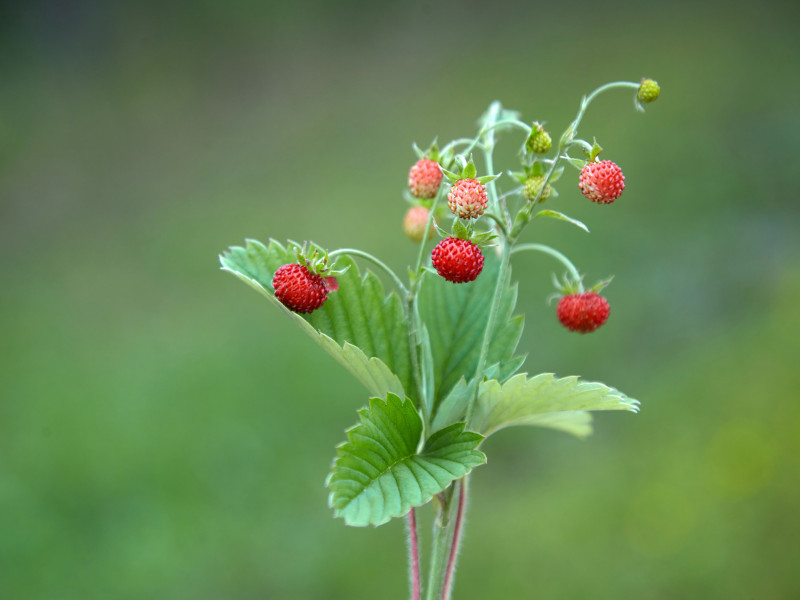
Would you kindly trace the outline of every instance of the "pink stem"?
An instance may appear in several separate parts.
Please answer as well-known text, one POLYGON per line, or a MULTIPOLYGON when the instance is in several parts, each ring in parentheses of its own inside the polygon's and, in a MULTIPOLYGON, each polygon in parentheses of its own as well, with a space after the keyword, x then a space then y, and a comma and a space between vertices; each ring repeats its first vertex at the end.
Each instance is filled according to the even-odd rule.
POLYGON ((450 597, 455 565, 460 542, 460 537, 463 521, 466 497, 466 477, 461 482, 458 501, 458 508, 454 527, 453 538, 446 570, 441 600, 449 600, 450 597))
POLYGON ((409 536, 410 564, 411 568, 412 600, 420 600, 421 594, 421 586, 419 554, 415 509, 413 507, 408 514, 409 536))

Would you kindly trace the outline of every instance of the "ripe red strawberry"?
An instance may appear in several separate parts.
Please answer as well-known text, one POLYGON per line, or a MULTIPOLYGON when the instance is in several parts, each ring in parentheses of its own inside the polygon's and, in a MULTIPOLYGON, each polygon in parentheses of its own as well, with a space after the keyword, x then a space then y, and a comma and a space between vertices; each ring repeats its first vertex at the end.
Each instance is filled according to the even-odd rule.
POLYGON ((276 298, 290 310, 300 313, 308 313, 312 312, 321 306, 327 298, 327 288, 322 277, 309 271, 307 267, 296 263, 282 265, 275 273, 272 282, 276 298))
POLYGON ((485 186, 475 179, 459 179, 453 183, 448 194, 448 205, 452 213, 459 218, 464 219, 478 218, 485 210, 487 206, 487 195, 485 186))
POLYGON ((484 257, 480 248, 470 240, 448 237, 441 241, 432 251, 432 264, 439 274, 447 280, 454 283, 470 282, 476 279, 481 272, 484 264, 484 257))
POLYGON ((417 198, 430 199, 436 196, 442 180, 443 174, 437 162, 426 158, 422 158, 410 168, 408 182, 411 194, 417 198))
POLYGON ((625 186, 625 178, 620 167, 611 161, 604 160, 596 162, 590 162, 581 170, 579 185, 584 196, 594 202, 602 204, 610 204, 620 196, 625 186))
POLYGON ((605 323, 609 316, 610 308, 607 300, 602 296, 594 292, 568 294, 561 298, 557 307, 557 316, 562 325, 573 331, 584 333, 592 332, 605 323))

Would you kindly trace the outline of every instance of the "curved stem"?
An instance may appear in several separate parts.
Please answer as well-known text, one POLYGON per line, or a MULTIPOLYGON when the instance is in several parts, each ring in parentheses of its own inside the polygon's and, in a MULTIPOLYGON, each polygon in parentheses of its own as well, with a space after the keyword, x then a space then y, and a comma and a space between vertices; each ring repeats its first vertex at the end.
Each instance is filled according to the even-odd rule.
POLYGON ((551 247, 542 244, 530 243, 524 243, 526 244, 521 244, 512 249, 511 253, 514 254, 523 251, 538 251, 549 255, 560 261, 568 270, 570 274, 576 282, 580 282, 581 276, 577 269, 574 265, 565 255, 551 247))
POLYGON ((632 88, 638 90, 640 84, 632 82, 620 81, 613 82, 600 86, 582 99, 578 114, 575 119, 562 137, 559 147, 560 150, 565 149, 572 141, 577 132, 577 129, 590 103, 600 94, 611 89, 620 88, 632 88))
POLYGON ((482 216, 489 218, 497 223, 504 237, 508 235, 508 230, 507 232, 506 224, 502 218, 492 213, 486 212, 482 216))
POLYGON ((366 252, 360 250, 348 248, 341 249, 338 249, 328 253, 328 257, 331 258, 340 255, 345 255, 358 256, 368 260, 379 267, 391 277, 398 288, 402 292, 404 296, 408 294, 408 290, 406 287, 392 269, 376 257, 366 252))
POLYGON ((412 600, 420 600, 421 594, 421 582, 420 571, 419 550, 415 510, 413 507, 408 514, 409 544, 409 562, 411 573, 411 586, 412 600))

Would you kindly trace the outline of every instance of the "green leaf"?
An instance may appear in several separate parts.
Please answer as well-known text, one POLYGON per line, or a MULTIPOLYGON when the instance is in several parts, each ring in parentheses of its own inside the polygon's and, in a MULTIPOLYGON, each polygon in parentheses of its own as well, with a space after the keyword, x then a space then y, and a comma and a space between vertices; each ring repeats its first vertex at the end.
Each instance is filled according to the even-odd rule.
POLYGON ((369 271, 362 276, 350 257, 339 257, 335 265, 337 269, 348 269, 338 276, 339 290, 330 294, 324 305, 313 313, 301 315, 288 310, 274 296, 271 283, 275 270, 284 264, 295 262, 294 249, 298 244, 292 244, 287 248, 272 239, 267 246, 253 240, 247 240, 245 247, 233 247, 219 257, 223 270, 229 271, 257 290, 287 315, 366 386, 371 393, 382 397, 391 392, 403 396, 415 396, 416 392, 412 377, 407 324, 400 299, 395 292, 386 295, 379 279, 369 271))
POLYGON ((591 416, 585 411, 604 410, 622 410, 638 412, 639 402, 626 396, 620 392, 601 383, 579 381, 578 377, 556 378, 553 374, 544 373, 528 379, 526 374, 517 374, 502 385, 494 379, 481 384, 471 427, 487 436, 503 428, 516 425, 538 425, 557 429, 571 433, 579 437, 587 437, 591 432, 591 416))
MULTIPOLYGON (((419 312, 428 329, 434 366, 435 391, 434 396, 435 406, 444 399, 463 375, 468 381, 474 378, 499 268, 499 260, 493 251, 486 251, 484 270, 473 283, 453 284, 440 277, 425 277, 421 285, 418 301, 419 312)), ((494 335, 489 348, 487 364, 501 363, 501 371, 506 372, 504 365, 513 364, 518 368, 520 360, 513 356, 523 329, 523 315, 513 316, 517 295, 517 286, 510 284, 510 269, 505 276, 494 335)))
POLYGON ((567 222, 576 226, 588 233, 589 231, 588 227, 582 222, 557 211, 551 210, 543 210, 536 213, 533 218, 547 217, 556 219, 567 222))
POLYGON ((394 517, 404 516, 412 507, 423 505, 454 481, 486 461, 485 455, 476 449, 483 439, 479 434, 464 431, 465 423, 458 423, 434 433, 426 442, 422 450, 418 451, 423 432, 422 419, 411 402, 390 394, 386 400, 372 397, 368 407, 359 411, 360 423, 347 431, 348 440, 338 447, 338 456, 326 483, 330 490, 329 504, 337 517, 343 517, 349 526, 381 525, 394 517))

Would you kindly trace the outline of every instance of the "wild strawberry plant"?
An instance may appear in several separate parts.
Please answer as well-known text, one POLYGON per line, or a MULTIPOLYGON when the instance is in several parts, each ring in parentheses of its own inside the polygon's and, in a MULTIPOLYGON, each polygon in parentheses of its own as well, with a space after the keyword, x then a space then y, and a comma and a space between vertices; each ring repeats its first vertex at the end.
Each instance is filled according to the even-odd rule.
POLYGON ((263 294, 359 380, 370 394, 367 406, 358 411, 359 422, 347 431, 326 482, 334 515, 352 526, 380 525, 400 516, 408 520, 411 599, 447 600, 451 595, 471 471, 486 462, 482 441, 505 427, 524 425, 544 426, 585 438, 591 431, 590 410, 638 411, 638 402, 605 384, 545 373, 532 376, 520 372, 524 357, 515 353, 523 328, 523 315, 515 315, 517 289, 511 278, 511 255, 527 251, 544 252, 560 263, 567 273, 555 282, 560 298, 554 315, 568 330, 588 334, 607 322, 610 308, 601 293, 608 279, 585 290, 582 276, 567 256, 549 246, 521 240, 529 223, 553 218, 589 231, 585 224, 541 203, 558 196, 554 184, 562 179, 566 166, 580 171, 573 184, 591 201, 606 206, 620 198, 625 186, 621 168, 609 160, 597 160, 602 147, 578 137, 578 128, 588 107, 600 93, 619 88, 633 90, 636 109, 658 97, 658 83, 647 78, 640 83, 616 82, 604 85, 583 98, 577 114, 555 144, 541 122, 521 122, 519 114, 494 102, 481 117, 476 136, 456 139, 439 148, 435 143, 425 152, 414 146, 419 159, 410 169, 406 200, 412 204, 403 223, 404 232, 420 246, 407 283, 376 256, 350 247, 327 251, 313 244, 247 241, 244 247, 233 247, 219 257, 223 267, 263 294), (423 584, 415 511, 432 500, 436 513, 429 567, 423 584), (519 163, 503 180, 492 159, 499 134, 519 134, 519 163), (379 278, 367 269, 363 274, 355 262, 364 260, 388 276, 393 288, 387 292, 379 278), (484 173, 479 174, 472 153, 476 153, 484 173), (499 187, 508 181, 513 184, 502 194, 499 187))

